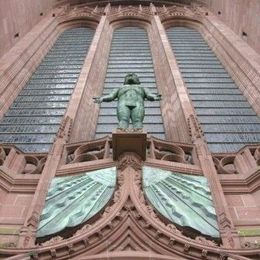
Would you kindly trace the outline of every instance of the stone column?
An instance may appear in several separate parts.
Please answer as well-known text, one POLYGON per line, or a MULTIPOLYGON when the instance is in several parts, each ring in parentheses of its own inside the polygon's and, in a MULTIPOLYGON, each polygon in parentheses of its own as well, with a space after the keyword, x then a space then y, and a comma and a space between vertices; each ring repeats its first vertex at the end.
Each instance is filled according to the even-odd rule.
POLYGON ((47 159, 35 192, 35 194, 30 207, 27 213, 24 224, 20 231, 18 243, 18 247, 22 248, 33 247, 35 242, 37 229, 40 218, 40 215, 45 203, 46 195, 47 195, 49 186, 52 180, 56 173, 57 168, 58 168, 62 153, 64 144, 68 141, 72 120, 68 117, 66 117, 61 124, 60 128, 57 134, 56 140, 55 140, 51 150, 48 155, 47 159))
MULTIPOLYGON (((56 139, 53 144, 52 148, 48 155, 46 163, 37 186, 31 206, 27 214, 25 222, 20 231, 18 245, 18 247, 23 248, 33 247, 35 243, 37 229, 41 213, 45 205, 45 201, 49 186, 57 171, 63 151, 64 144, 68 142, 71 132, 73 122, 78 113, 82 113, 79 110, 83 94, 88 85, 85 83, 87 82, 92 65, 96 56, 97 48, 102 34, 104 30, 104 26, 106 22, 106 13, 101 18, 97 28, 91 45, 80 75, 77 84, 73 93, 67 110, 62 123, 61 124, 56 139)), ((89 120, 90 116, 85 115, 89 120)), ((82 127, 80 131, 85 131, 82 127)), ((87 112, 91 112, 90 108, 87 112)))
POLYGON ((166 137, 167 141, 191 143, 187 122, 190 115, 194 113, 193 107, 190 104, 189 98, 174 56, 163 26, 158 15, 157 16, 155 7, 151 4, 151 9, 154 14, 151 23, 151 29, 149 34, 151 45, 151 49, 153 56, 157 83, 159 91, 162 95, 161 107, 165 130, 166 137))
POLYGON ((101 95, 105 78, 107 61, 109 52, 112 34, 112 29, 107 20, 107 14, 109 11, 109 5, 105 8, 105 13, 101 18, 84 64, 81 71, 80 75, 70 100, 70 103, 67 110, 66 115, 73 119, 73 124, 70 142, 76 142, 90 140, 94 138, 99 111, 99 106, 94 103, 93 97, 101 95))
POLYGON ((185 120, 189 127, 191 137, 193 142, 196 146, 198 157, 204 176, 207 177, 210 187, 218 219, 220 234, 224 247, 235 248, 240 247, 239 238, 234 226, 225 198, 214 164, 212 157, 206 142, 203 137, 203 134, 200 128, 195 112, 188 95, 187 88, 186 88, 180 72, 174 55, 170 45, 164 28, 158 15, 155 7, 151 4, 151 9, 154 15, 153 24, 154 30, 158 31, 168 62, 175 85, 176 91, 179 98, 181 107, 184 114, 185 120))

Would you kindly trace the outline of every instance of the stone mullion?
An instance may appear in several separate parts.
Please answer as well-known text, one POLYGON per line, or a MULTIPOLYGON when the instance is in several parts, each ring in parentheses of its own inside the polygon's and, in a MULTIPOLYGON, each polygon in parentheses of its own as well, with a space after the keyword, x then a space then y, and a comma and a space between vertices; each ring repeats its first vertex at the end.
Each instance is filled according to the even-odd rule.
POLYGON ((195 111, 190 101, 188 93, 186 88, 180 71, 177 64, 177 61, 174 55, 166 33, 164 28, 161 22, 160 17, 156 14, 154 14, 154 26, 157 31, 158 31, 161 42, 162 42, 163 48, 167 58, 168 64, 170 68, 171 75, 173 78, 177 94, 179 99, 181 103, 182 109, 187 123, 191 115, 192 115, 196 116, 195 111))
POLYGON ((151 29, 149 34, 151 45, 151 49, 153 56, 156 79, 159 93, 162 94, 161 109, 164 123, 166 139, 169 141, 178 142, 190 142, 187 121, 190 115, 194 113, 193 109, 190 105, 188 96, 185 92, 186 90, 182 81, 180 73, 178 70, 176 61, 172 53, 171 48, 168 42, 166 34, 158 15, 154 15, 151 24, 151 29))
POLYGON ((36 238, 36 234, 41 212, 44 206, 46 197, 48 190, 50 184, 57 171, 62 154, 64 145, 65 145, 68 139, 69 132, 71 125, 71 120, 67 117, 63 122, 58 133, 51 150, 48 155, 46 162, 36 189, 35 191, 35 195, 32 201, 31 206, 28 211, 25 220, 24 224, 20 231, 18 242, 18 247, 22 248, 33 247, 35 243, 36 238))
POLYGON ((97 28, 91 45, 76 86, 71 98, 70 103, 64 116, 64 119, 60 126, 56 139, 53 144, 52 148, 48 155, 47 159, 35 192, 35 195, 31 204, 31 206, 28 212, 23 226, 20 231, 18 242, 18 247, 22 248, 26 248, 34 246, 36 238, 37 229, 41 213, 45 203, 45 201, 49 186, 56 173, 62 156, 64 144, 66 144, 70 135, 73 120, 76 116, 81 100, 82 94, 86 86, 86 80, 87 80, 91 65, 94 59, 98 43, 106 21, 106 15, 101 17, 99 24, 97 28))
POLYGON ((70 143, 91 140, 95 138, 97 124, 100 107, 94 103, 93 98, 101 95, 103 89, 107 66, 107 62, 109 55, 110 46, 113 34, 113 30, 109 22, 108 16, 111 8, 110 4, 107 4, 104 10, 104 14, 101 19, 97 28, 90 48, 88 54, 86 62, 83 66, 81 73, 83 78, 79 78, 78 83, 82 85, 80 89, 81 93, 75 97, 77 104, 75 107, 75 101, 71 100, 70 104, 72 109, 68 109, 68 115, 73 113, 73 125, 70 139, 70 143))
POLYGON ((76 142, 89 140, 93 139, 95 133, 97 117, 99 111, 99 107, 94 103, 92 97, 100 95, 100 89, 104 81, 102 75, 103 73, 99 70, 104 70, 104 66, 105 62, 101 64, 100 60, 104 59, 101 54, 105 48, 102 44, 108 40, 106 38, 104 42, 103 36, 108 32, 106 32, 108 24, 106 15, 103 15, 100 20, 99 24, 97 28, 90 47, 79 77, 68 106, 66 113, 64 117, 69 116, 73 121, 72 132, 70 142, 76 142), (100 69, 101 65, 103 67, 100 69))
POLYGON ((239 247, 239 239, 233 223, 219 179, 214 164, 212 157, 202 133, 199 125, 195 111, 189 98, 189 96, 180 72, 174 55, 170 45, 164 28, 158 15, 155 14, 154 17, 155 26, 159 32, 160 36, 168 61, 174 81, 176 89, 176 91, 181 102, 182 109, 187 123, 189 124, 190 132, 193 142, 196 145, 198 156, 204 176, 207 177, 210 186, 213 199, 216 211, 218 217, 218 221, 220 229, 220 233, 223 243, 225 247, 239 247))

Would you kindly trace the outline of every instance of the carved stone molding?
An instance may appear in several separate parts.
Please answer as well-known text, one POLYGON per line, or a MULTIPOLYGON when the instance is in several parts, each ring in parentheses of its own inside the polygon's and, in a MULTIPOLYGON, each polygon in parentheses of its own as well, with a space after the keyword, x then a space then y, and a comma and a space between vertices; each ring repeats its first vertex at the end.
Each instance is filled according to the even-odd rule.
POLYGON ((120 6, 112 7, 110 9, 108 15, 108 19, 111 23, 112 22, 122 19, 122 18, 127 19, 133 19, 144 20, 148 22, 152 19, 152 14, 150 8, 142 5, 136 6, 128 5, 130 6, 124 6, 118 5, 120 6))
POLYGON ((65 6, 63 9, 63 11, 59 16, 60 19, 70 20, 75 19, 84 19, 84 18, 96 21, 98 22, 101 18, 101 17, 104 13, 104 8, 100 7, 99 8, 97 7, 93 8, 86 5, 79 5, 77 6, 65 6))
POLYGON ((198 166, 198 162, 195 150, 195 146, 191 144, 176 143, 170 142, 166 142, 168 141, 158 139, 152 136, 149 140, 149 157, 159 160, 173 162, 187 164, 192 165, 197 164, 198 166))
MULTIPOLYGON (((199 166, 198 158, 196 154, 195 145, 189 144, 168 142, 154 137, 149 137, 151 138, 147 138, 147 147, 145 151, 148 159, 164 162, 171 162, 190 165, 195 165, 199 166)), ((101 164, 101 160, 108 159, 112 159, 113 155, 110 151, 113 151, 113 143, 111 137, 107 136, 107 137, 102 138, 91 141, 85 142, 81 142, 73 144, 65 144, 63 154, 62 164, 68 165, 72 165, 76 163, 81 163, 93 161, 99 161, 101 164)), ((127 147, 123 153, 123 154, 128 153, 133 151, 131 150, 127 151, 127 147)), ((118 161, 120 162, 124 157, 119 156, 118 161)))
POLYGON ((142 168, 142 160, 140 156, 134 153, 126 152, 128 153, 123 153, 119 158, 117 164, 117 169, 121 171, 125 170, 125 168, 130 167, 131 167, 137 171, 141 170, 142 168))
POLYGON ((72 124, 73 122, 72 118, 71 118, 68 116, 66 116, 61 123, 57 133, 56 136, 58 138, 64 138, 66 142, 68 141, 71 133, 72 124))
POLYGON ((156 9, 160 18, 162 22, 166 22, 164 21, 174 18, 182 19, 183 18, 187 18, 191 19, 200 20, 202 16, 202 13, 199 8, 202 6, 198 5, 188 6, 184 5, 173 5, 169 7, 164 7, 166 6, 159 8, 157 7, 156 9))
POLYGON ((202 129, 197 118, 193 114, 189 116, 188 120, 189 132, 191 137, 193 141, 193 142, 197 139, 203 139, 204 134, 203 133, 202 129))
POLYGON ((24 174, 28 175, 35 174, 41 174, 43 168, 46 161, 47 155, 45 154, 34 154, 24 153, 14 146, 13 145, 3 144, 4 145, 0 145, 0 168, 2 165, 2 170, 6 172, 8 175, 8 171, 9 171, 15 174, 24 174))
POLYGON ((236 153, 226 154, 217 154, 213 155, 215 166, 217 170, 218 174, 246 174, 254 172, 258 170, 260 165, 260 146, 258 145, 249 145, 251 146, 246 146, 236 153))
POLYGON ((105 137, 100 139, 94 140, 90 142, 84 142, 73 144, 69 144, 64 147, 64 152, 63 156, 65 165, 66 164, 71 164, 78 163, 82 162, 95 161, 103 159, 110 157, 109 156, 111 145, 111 141, 109 137, 105 137))
POLYGON ((96 255, 104 253, 119 252, 130 252, 149 252, 160 255, 162 251, 165 256, 174 257, 196 259, 204 259, 208 254, 213 259, 217 259, 230 257, 233 259, 249 259, 239 255, 256 256, 258 251, 257 249, 244 249, 236 250, 217 246, 214 242, 209 241, 205 238, 197 237, 196 239, 192 239, 185 236, 172 224, 168 224, 161 221, 154 209, 147 203, 141 188, 141 172, 129 167, 119 169, 118 176, 118 188, 111 203, 104 209, 103 213, 96 216, 95 221, 91 221, 78 228, 71 237, 67 237, 65 232, 49 239, 34 247, 26 249, 19 248, 10 250, 4 249, 0 249, 0 256, 14 255, 23 254, 28 251, 33 252, 37 259, 45 259, 51 257, 57 259, 61 259, 65 258, 76 259, 80 257, 96 255))

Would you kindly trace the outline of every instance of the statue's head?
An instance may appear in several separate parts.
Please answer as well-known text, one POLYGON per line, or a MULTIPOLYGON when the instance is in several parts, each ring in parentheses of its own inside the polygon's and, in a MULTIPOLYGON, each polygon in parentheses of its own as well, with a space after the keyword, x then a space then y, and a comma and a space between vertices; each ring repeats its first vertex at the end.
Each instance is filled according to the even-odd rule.
POLYGON ((128 84, 131 85, 136 84, 134 85, 139 84, 140 84, 140 82, 138 76, 134 73, 130 73, 126 75, 125 78, 124 85, 128 84))

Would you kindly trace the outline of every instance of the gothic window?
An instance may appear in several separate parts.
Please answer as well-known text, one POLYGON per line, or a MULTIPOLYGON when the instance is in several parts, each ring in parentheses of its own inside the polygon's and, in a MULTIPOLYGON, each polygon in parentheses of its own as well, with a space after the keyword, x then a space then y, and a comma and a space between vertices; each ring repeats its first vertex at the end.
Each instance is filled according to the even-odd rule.
POLYGON ((47 152, 52 143, 67 106, 83 64, 86 54, 94 33, 94 29, 81 27, 66 30, 58 39, 18 96, 0 123, 0 142, 14 144, 19 148, 25 152, 47 152))
MULTIPOLYGON (((122 86, 127 73, 136 73, 139 77, 142 86, 148 88, 151 92, 156 93, 158 92, 156 86, 152 57, 150 51, 149 41, 145 30, 138 27, 122 27, 114 31, 108 64, 104 87, 103 94, 107 94, 113 89, 122 86)), ((160 105, 159 101, 152 102, 148 101, 145 101, 145 108, 144 129, 150 134, 160 138, 164 138, 164 129, 161 114, 160 105)), ((101 105, 97 126, 96 137, 97 138, 110 134, 117 126, 116 108, 117 104, 116 102, 105 103, 104 101, 101 105)))
POLYGON ((202 37, 200 33, 193 29, 184 27, 173 27, 167 30, 167 34, 179 66, 181 72, 202 127, 211 152, 234 152, 241 148, 245 145, 260 142, 260 121, 248 102, 236 85, 234 81, 229 75, 221 63, 202 37))

